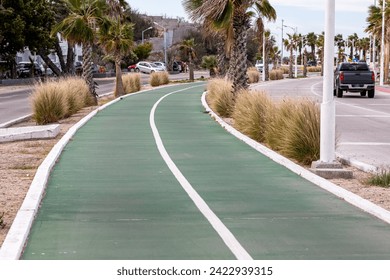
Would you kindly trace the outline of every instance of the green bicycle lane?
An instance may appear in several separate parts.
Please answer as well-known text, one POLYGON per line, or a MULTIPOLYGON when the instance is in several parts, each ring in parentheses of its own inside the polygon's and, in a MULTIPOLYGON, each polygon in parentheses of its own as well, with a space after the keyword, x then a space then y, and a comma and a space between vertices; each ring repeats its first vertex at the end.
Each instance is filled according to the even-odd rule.
MULTIPOLYGON (((126 98, 102 111, 77 132, 74 138, 67 146, 52 173, 44 200, 31 232, 23 257, 25 259, 234 259, 233 255, 210 224, 198 210, 172 174, 158 152, 149 124, 149 114, 154 103, 166 93, 190 87, 184 85, 155 90, 126 98)), ((256 259, 390 259, 390 226, 337 198, 273 162, 227 133, 206 114, 200 103, 201 86, 173 94, 163 99, 156 109, 156 124, 166 149, 174 162, 195 189, 251 256, 256 259)))

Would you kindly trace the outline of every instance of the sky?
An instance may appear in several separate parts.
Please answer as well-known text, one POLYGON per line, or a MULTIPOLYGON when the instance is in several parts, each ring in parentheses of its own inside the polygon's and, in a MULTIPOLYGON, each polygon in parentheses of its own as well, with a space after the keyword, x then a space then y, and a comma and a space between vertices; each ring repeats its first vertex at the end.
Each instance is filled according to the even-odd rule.
MULTIPOLYGON (((286 38, 286 33, 293 33, 292 28, 297 28, 299 33, 304 34, 311 32, 320 33, 324 30, 325 20, 325 6, 328 0, 268 0, 275 9, 277 13, 277 21, 266 23, 266 28, 268 27, 278 42, 281 42, 282 32, 281 28, 283 19, 285 25, 292 27, 284 27, 284 33, 283 37, 286 38)), ((363 32, 366 26, 366 18, 368 14, 368 7, 374 4, 375 0, 336 0, 336 23, 335 34, 342 33, 344 38, 356 32, 360 38, 368 35, 363 32)), ((150 15, 173 17, 182 17, 188 20, 188 17, 183 8, 180 0, 127 0, 131 7, 142 13, 150 15)))

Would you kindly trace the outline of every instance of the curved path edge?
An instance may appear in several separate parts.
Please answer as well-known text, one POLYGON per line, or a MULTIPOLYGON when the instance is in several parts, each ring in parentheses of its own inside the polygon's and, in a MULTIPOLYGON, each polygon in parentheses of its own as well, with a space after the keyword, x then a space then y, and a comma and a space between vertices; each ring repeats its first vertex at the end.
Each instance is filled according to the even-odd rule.
POLYGON ((142 93, 151 90, 149 89, 125 95, 117 98, 99 107, 90 113, 69 129, 65 135, 54 146, 38 168, 36 173, 23 202, 0 249, 0 260, 18 260, 21 256, 32 225, 40 205, 42 199, 44 195, 48 179, 51 171, 63 150, 75 133, 100 111, 117 102, 124 98, 142 93))
POLYGON ((206 91, 202 96, 202 104, 206 110, 223 128, 234 136, 247 144, 257 151, 261 153, 277 163, 287 168, 298 175, 351 204, 376 217, 389 224, 390 224, 390 212, 383 208, 351 192, 346 190, 335 184, 311 172, 297 164, 252 139, 238 131, 227 123, 214 112, 212 110, 209 106, 206 100, 206 91))

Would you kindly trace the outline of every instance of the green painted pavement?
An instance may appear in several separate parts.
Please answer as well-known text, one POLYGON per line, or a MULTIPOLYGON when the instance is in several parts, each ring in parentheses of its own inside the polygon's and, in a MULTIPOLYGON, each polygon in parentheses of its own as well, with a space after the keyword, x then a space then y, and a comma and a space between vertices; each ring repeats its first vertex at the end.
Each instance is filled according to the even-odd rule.
MULTIPOLYGON (((126 98, 102 111, 78 131, 63 153, 52 173, 43 203, 33 227, 23 258, 28 259, 230 259, 234 257, 208 222, 200 213, 166 166, 157 150, 149 124, 149 114, 154 103, 166 93, 192 86, 180 85, 155 90, 126 98)), ((206 114, 200 103, 201 87, 170 95, 161 102, 156 111, 156 124, 167 150, 178 167, 193 186, 254 259, 390 259, 390 226, 335 197, 266 158, 227 133, 206 114)))

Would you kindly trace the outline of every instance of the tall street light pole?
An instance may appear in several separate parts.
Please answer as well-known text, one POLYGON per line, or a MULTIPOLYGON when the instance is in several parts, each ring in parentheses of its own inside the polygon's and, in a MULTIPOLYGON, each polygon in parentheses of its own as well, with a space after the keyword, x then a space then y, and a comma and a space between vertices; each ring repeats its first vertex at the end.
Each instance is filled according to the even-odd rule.
POLYGON ((156 25, 162 28, 163 28, 164 36, 163 38, 164 42, 164 61, 167 68, 168 63, 167 62, 167 48, 166 33, 166 28, 156 22, 152 22, 156 25))
MULTIPOLYGON (((373 70, 376 78, 376 36, 374 33, 373 40, 372 57, 371 61, 373 62, 373 70)), ((374 6, 376 6, 376 0, 374 0, 374 6)))
POLYGON ((380 77, 380 85, 383 86, 384 84, 384 65, 385 53, 384 49, 385 43, 385 9, 386 1, 384 0, 381 2, 383 3, 382 8, 382 29, 381 48, 381 58, 380 77))
POLYGON ((323 92, 323 101, 321 105, 320 152, 320 161, 326 163, 331 163, 335 161, 335 105, 333 93, 333 67, 335 23, 335 0, 327 0, 325 16, 325 20, 324 65, 323 92))
POLYGON ((144 32, 153 28, 154 27, 150 27, 142 31, 142 44, 144 44, 144 32))
POLYGON ((352 178, 352 171, 348 170, 343 170, 341 165, 335 161, 335 103, 333 93, 333 80, 334 74, 333 70, 334 60, 334 45, 335 23, 335 0, 326 0, 325 19, 324 64, 323 91, 323 100, 321 106, 320 137, 320 160, 312 163, 312 170, 317 174, 326 178, 352 178))
POLYGON ((283 63, 283 54, 284 44, 283 39, 284 41, 283 36, 284 35, 283 32, 284 20, 282 19, 281 35, 281 67, 283 63))

